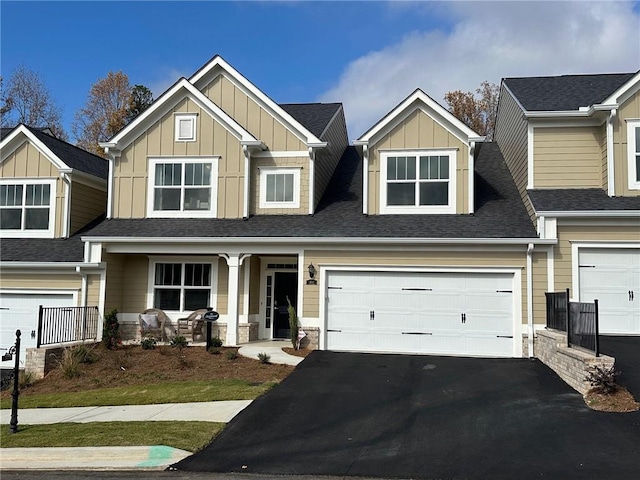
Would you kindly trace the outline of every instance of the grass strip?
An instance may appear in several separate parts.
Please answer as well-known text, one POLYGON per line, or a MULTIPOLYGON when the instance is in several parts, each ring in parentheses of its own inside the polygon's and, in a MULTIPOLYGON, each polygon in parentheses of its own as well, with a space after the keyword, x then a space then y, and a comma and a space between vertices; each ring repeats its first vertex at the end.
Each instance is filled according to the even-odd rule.
MULTIPOLYGON (((168 403, 179 403, 230 400, 249 400, 254 399, 272 388, 276 383, 272 382, 257 384, 235 379, 223 380, 164 383, 107 388, 80 391, 30 395, 28 391, 22 392, 19 398, 19 408, 53 408, 95 406, 128 405, 142 405, 168 403)), ((0 402, 0 408, 7 409, 11 408, 11 397, 5 397, 0 402)))
MULTIPOLYGON (((147 422, 105 422, 83 423, 62 423, 42 425, 20 425, 17 433, 11 434, 4 430, 0 436, 0 448, 54 447, 130 446, 141 446, 164 445, 192 452, 200 450, 210 443, 213 438, 224 428, 225 423, 200 422, 186 421, 182 422, 174 421, 151 421, 147 422)), ((8 425, 2 425, 3 430, 8 429, 8 425)))

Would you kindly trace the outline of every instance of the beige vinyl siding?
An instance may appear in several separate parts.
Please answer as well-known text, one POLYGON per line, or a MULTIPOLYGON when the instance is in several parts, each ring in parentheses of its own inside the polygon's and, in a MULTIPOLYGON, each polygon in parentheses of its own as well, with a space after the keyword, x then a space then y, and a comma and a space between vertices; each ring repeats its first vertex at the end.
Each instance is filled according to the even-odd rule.
POLYGON ((468 159, 469 151, 468 146, 422 111, 418 109, 411 114, 401 122, 390 132, 369 148, 370 153, 368 174, 369 182, 369 191, 368 206, 370 215, 380 213, 380 199, 381 177, 380 150, 425 149, 456 149, 457 164, 456 169, 456 213, 468 213, 468 159))
POLYGON ((559 127, 545 128, 535 127, 534 132, 534 188, 602 188, 602 162, 601 127, 559 127))
POLYGON ((243 211, 244 156, 239 140, 224 127, 189 99, 185 98, 152 125, 124 150, 115 163, 113 191, 113 217, 118 218, 145 218, 147 204, 148 158, 163 156, 181 158, 190 158, 218 156, 217 218, 241 218, 243 211), (196 142, 176 142, 174 130, 174 113, 196 113, 196 142))
POLYGON ((65 189, 64 183, 60 178, 60 173, 53 163, 32 144, 25 138, 25 142, 21 145, 4 160, 0 165, 0 178, 4 179, 11 178, 16 178, 22 180, 30 178, 55 178, 56 182, 54 235, 57 239, 62 236, 64 231, 65 189))
POLYGON ((81 278, 77 273, 61 274, 31 273, 3 273, 0 276, 0 288, 6 288, 30 290, 77 290, 78 294, 78 306, 81 301, 81 278))
POLYGON ((102 259, 106 264, 106 278, 105 301, 105 313, 115 309, 119 312, 124 312, 123 307, 123 301, 125 277, 125 262, 126 256, 103 253, 102 259))
POLYGON ((528 122, 522 117, 524 113, 516 101, 506 89, 502 86, 500 94, 496 127, 494 136, 521 196, 525 201, 529 214, 534 214, 526 192, 528 181, 528 122))
POLYGON ((315 181, 314 204, 314 209, 318 204, 327 186, 344 151, 348 145, 348 140, 343 107, 340 107, 340 111, 326 130, 324 135, 320 139, 328 142, 328 147, 317 152, 315 164, 315 181))
MULTIPOLYGON (((526 250, 520 251, 441 251, 437 250, 409 252, 405 251, 372 251, 368 252, 348 251, 304 251, 305 263, 313 263, 317 268, 327 265, 369 266, 367 265, 384 266, 441 267, 508 267, 521 269, 522 322, 527 323, 526 268, 526 250)), ((536 253, 534 257, 533 272, 536 277, 534 281, 534 322, 539 323, 544 323, 545 310, 544 301, 544 293, 546 286, 546 276, 543 272, 546 267, 546 255, 536 253)), ((317 285, 304 285, 304 317, 319 317, 320 313, 319 307, 321 282, 317 285)))
POLYGON ((626 119, 640 119, 640 91, 633 95, 621 105, 615 118, 613 125, 614 158, 615 180, 615 191, 617 196, 640 196, 640 190, 629 190, 628 178, 629 178, 627 127, 626 119))
POLYGON ((107 194, 106 189, 101 189, 93 187, 77 182, 73 182, 71 190, 70 235, 72 235, 80 229, 106 212, 107 194))
POLYGON ((229 297, 228 293, 229 271, 227 263, 222 258, 218 263, 218 277, 217 305, 213 306, 216 311, 221 314, 228 314, 228 305, 229 297))
POLYGON ((203 88, 202 92, 256 138, 265 143, 271 151, 297 151, 306 150, 306 144, 239 88, 223 74, 217 76, 203 88))
MULTIPOLYGON (((546 324, 546 298, 544 293, 548 291, 547 253, 539 249, 533 251, 532 260, 532 274, 533 296, 532 302, 533 308, 533 318, 535 324, 546 324)), ((523 323, 527 323, 527 317, 526 308, 523 311, 523 323)), ((523 283, 526 283, 526 279, 523 277, 523 283)), ((526 303, 526 295, 525 298, 526 303)))
POLYGON ((308 157, 294 157, 290 158, 256 158, 251 160, 251 187, 250 214, 270 215, 293 214, 307 214, 309 210, 309 180, 310 162, 308 157), (260 208, 260 190, 261 184, 260 173, 260 169, 265 167, 291 167, 300 169, 300 201, 299 208, 260 208))
POLYGON ((640 224, 636 226, 611 226, 603 227, 598 225, 588 226, 562 225, 559 219, 557 230, 558 243, 554 248, 554 255, 555 291, 562 291, 568 288, 572 288, 572 242, 614 242, 618 241, 637 242, 640 240, 640 224))
POLYGON ((99 306, 100 302, 100 286, 101 284, 100 279, 100 275, 87 275, 87 295, 86 306, 99 306))
POLYGON ((249 315, 256 315, 260 313, 260 296, 261 274, 261 262, 259 256, 253 256, 248 260, 244 260, 250 262, 250 277, 249 300, 249 315))
POLYGON ((602 160, 602 187, 606 192, 608 189, 608 175, 607 152, 607 133, 606 125, 603 125, 600 131, 601 135, 600 137, 600 141, 602 160))
POLYGON ((148 308, 147 303, 148 278, 149 270, 149 262, 148 257, 141 255, 127 255, 123 265, 122 288, 122 313, 139 313, 148 308))

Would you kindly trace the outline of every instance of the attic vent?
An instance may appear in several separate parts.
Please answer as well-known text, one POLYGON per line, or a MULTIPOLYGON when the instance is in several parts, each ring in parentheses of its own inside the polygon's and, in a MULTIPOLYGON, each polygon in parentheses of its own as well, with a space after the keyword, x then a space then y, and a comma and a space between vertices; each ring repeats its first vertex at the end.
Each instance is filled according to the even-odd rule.
POLYGON ((175 131, 176 141, 195 141, 196 137, 196 114, 176 114, 175 119, 175 131))

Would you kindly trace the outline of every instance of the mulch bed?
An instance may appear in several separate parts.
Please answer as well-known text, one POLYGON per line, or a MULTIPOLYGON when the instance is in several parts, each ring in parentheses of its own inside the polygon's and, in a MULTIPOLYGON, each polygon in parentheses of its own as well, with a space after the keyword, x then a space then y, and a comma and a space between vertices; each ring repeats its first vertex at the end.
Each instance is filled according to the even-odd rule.
POLYGON ((586 404, 594 410, 609 412, 631 412, 640 410, 640 403, 636 402, 633 396, 624 387, 619 387, 612 393, 608 394, 600 393, 595 389, 591 389, 584 397, 586 404))

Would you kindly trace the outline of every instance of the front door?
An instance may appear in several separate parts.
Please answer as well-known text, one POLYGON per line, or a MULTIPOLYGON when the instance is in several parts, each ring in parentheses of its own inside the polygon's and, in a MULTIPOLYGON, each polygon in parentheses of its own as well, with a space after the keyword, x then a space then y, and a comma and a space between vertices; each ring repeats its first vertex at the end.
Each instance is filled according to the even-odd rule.
POLYGON ((294 308, 297 308, 297 301, 298 285, 297 278, 298 276, 296 272, 274 272, 274 278, 273 323, 273 338, 290 338, 290 333, 287 297, 294 308))

